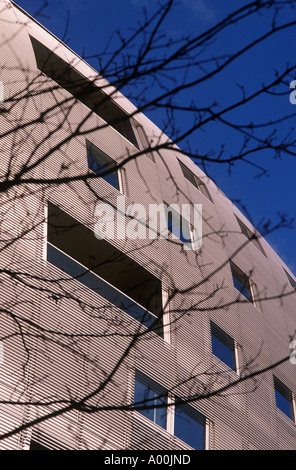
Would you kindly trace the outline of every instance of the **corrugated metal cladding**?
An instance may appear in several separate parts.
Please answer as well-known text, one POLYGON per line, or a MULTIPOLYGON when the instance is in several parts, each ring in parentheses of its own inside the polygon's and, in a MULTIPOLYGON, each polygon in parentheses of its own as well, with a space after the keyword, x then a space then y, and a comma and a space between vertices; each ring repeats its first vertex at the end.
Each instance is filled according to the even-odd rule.
MULTIPOLYGON (((10 113, 0 113, 0 130, 1 172, 16 173, 24 163, 31 166, 29 177, 55 179, 67 178, 63 184, 35 184, 13 187, 1 195, 0 274, 1 309, 0 374, 0 398, 7 405, 1 405, 0 436, 11 433, 10 437, 0 439, 0 449, 189 449, 190 445, 178 437, 171 424, 165 429, 133 408, 136 369, 170 393, 170 400, 190 398, 190 413, 205 417, 206 447, 212 449, 296 449, 295 415, 287 416, 276 406, 273 374, 291 391, 295 403, 296 366, 289 360, 273 369, 227 390, 227 385, 249 372, 266 368, 291 352, 289 345, 295 329, 295 295, 283 267, 294 276, 264 240, 260 240, 266 256, 242 233, 236 215, 251 232, 253 227, 219 190, 188 158, 173 150, 154 152, 154 161, 146 154, 124 161, 138 151, 130 141, 63 89, 49 90, 55 83, 37 70, 30 34, 73 65, 74 58, 82 76, 92 77, 95 72, 65 46, 8 0, 2 0, 0 4, 1 24, 1 72, 6 98, 22 91, 23 98, 11 108, 7 101, 1 106, 10 113), (132 266, 137 266, 159 285, 160 280, 164 297, 170 297, 164 337, 148 330, 131 315, 105 300, 103 295, 70 276, 46 260, 47 232, 46 212, 49 201, 89 230, 87 240, 72 241, 70 229, 67 244, 95 250, 84 263, 91 267, 92 257, 103 257, 100 243, 92 234, 97 220, 94 214, 97 202, 107 202, 116 206, 117 198, 124 196, 125 206, 136 203, 144 204, 148 224, 150 204, 203 204, 203 237, 201 250, 185 250, 182 241, 169 239, 143 240, 116 239, 109 243, 113 254, 126 253, 132 266), (86 139, 118 163, 122 184, 117 190, 105 180, 88 171, 86 139), (236 368, 232 370, 212 353, 211 320, 233 339, 236 368), (234 286, 229 259, 248 277, 253 294, 260 297, 252 304, 234 286), (183 174, 179 160, 208 187, 212 200, 183 174), (70 400, 83 404, 86 396, 93 413, 75 409, 62 413, 70 400), (13 430, 36 419, 36 425, 15 434, 13 430), (88 182, 74 180, 79 175, 89 175, 88 182), (206 397, 225 386, 222 395, 206 397), (45 114, 43 122, 38 119, 41 111, 45 114), (32 92, 37 89, 43 91, 35 97, 32 92)), ((136 114, 135 119, 143 126, 150 142, 157 140, 161 132, 144 116, 136 114)), ((118 93, 117 102, 126 113, 135 111, 131 104, 118 93)), ((108 268, 114 273, 115 261, 108 268)))

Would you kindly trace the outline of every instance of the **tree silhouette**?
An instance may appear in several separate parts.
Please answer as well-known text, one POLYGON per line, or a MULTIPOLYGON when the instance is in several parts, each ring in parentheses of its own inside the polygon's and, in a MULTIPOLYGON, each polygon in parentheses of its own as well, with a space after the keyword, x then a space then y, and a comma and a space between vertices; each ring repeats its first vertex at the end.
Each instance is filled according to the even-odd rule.
MULTIPOLYGON (((27 448, 31 440, 53 447, 82 448, 154 448, 159 438, 159 448, 189 448, 197 444, 185 441, 171 417, 196 421, 204 428, 204 414, 212 436, 216 411, 221 420, 226 408, 237 411, 230 424, 244 420, 249 400, 258 401, 262 389, 270 392, 262 407, 264 413, 274 395, 271 370, 281 385, 289 374, 295 377, 289 346, 295 334, 292 317, 295 280, 283 269, 272 286, 255 282, 266 270, 278 267, 281 263, 263 238, 274 230, 291 227, 293 221, 283 213, 276 222, 269 221, 254 229, 205 175, 184 157, 189 156, 206 171, 208 164, 232 166, 244 162, 256 167, 261 175, 267 171, 256 157, 266 150, 276 154, 294 155, 295 138, 292 132, 282 133, 281 127, 291 116, 282 114, 262 122, 245 123, 235 119, 235 113, 266 96, 290 92, 288 86, 295 68, 293 64, 277 71, 257 89, 247 92, 241 85, 241 96, 221 107, 212 99, 207 106, 181 99, 186 90, 203 90, 203 85, 240 61, 247 54, 284 30, 296 28, 296 20, 283 21, 282 11, 294 7, 294 1, 256 1, 245 4, 203 32, 172 40, 161 31, 176 3, 172 0, 162 3, 152 15, 146 14, 129 38, 120 37, 121 45, 115 52, 98 52, 98 73, 21 12, 14 2, 4 0, 1 4, 3 27, 1 74, 5 96, 0 111, 1 167, 0 191, 1 203, 1 370, 3 419, 0 438, 4 448, 27 448), (148 203, 165 207, 198 203, 203 205, 202 248, 185 250, 191 227, 192 212, 187 220, 164 210, 163 216, 168 226, 168 239, 164 240, 159 230, 150 238, 137 237, 142 227, 149 230, 148 203), (193 133, 204 129, 216 122, 242 135, 242 141, 232 155, 225 153, 225 142, 221 142, 220 151, 201 153, 192 149, 188 143, 193 133), (230 54, 215 53, 215 44, 224 33, 260 14, 270 20, 269 27, 240 45, 230 54), (104 203, 114 210, 116 224, 123 220, 135 237, 121 236, 100 240, 94 236, 95 226, 106 213, 98 210, 104 203), (156 109, 166 110, 167 119, 161 132, 143 114, 156 109), (275 309, 286 313, 284 330, 275 330, 273 314, 264 321, 264 314, 275 309), (159 427, 143 435, 142 415, 151 420, 150 411, 159 427), (241 333, 240 328, 252 329, 251 321, 257 316, 258 335, 241 333), (184 127, 178 125, 178 112, 189 114, 192 121, 184 127), (273 352, 266 340, 277 336, 280 342, 273 352), (123 98, 120 91, 132 99, 136 107, 123 98), (175 237, 176 223, 184 232, 175 237), (225 214, 218 217, 214 203, 225 214), (137 204, 147 209, 143 217, 137 204), (246 271, 241 270, 242 259, 246 261, 246 271), (16 48, 23 42, 26 53, 16 48), (118 197, 125 207, 118 210, 118 197), (271 333, 260 337, 265 328, 271 333), (230 352, 229 364, 224 355, 230 352)), ((207 439, 212 447, 216 445, 211 436, 207 439)))

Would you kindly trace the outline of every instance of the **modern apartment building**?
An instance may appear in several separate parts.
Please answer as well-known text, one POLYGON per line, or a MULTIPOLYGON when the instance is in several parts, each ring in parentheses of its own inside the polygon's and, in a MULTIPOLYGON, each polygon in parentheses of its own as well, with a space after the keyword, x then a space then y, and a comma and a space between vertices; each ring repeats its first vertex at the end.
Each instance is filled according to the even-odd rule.
POLYGON ((1 191, 0 260, 1 327, 0 332, 0 449, 168 449, 296 449, 296 361, 294 356, 276 366, 270 367, 290 355, 295 331, 296 281, 294 275, 247 219, 200 169, 177 149, 157 127, 82 59, 13 2, 0 0, 1 79, 4 95, 0 110, 1 191), (246 376, 261 370, 265 371, 246 380, 246 376), (165 228, 168 236, 161 236, 165 228))

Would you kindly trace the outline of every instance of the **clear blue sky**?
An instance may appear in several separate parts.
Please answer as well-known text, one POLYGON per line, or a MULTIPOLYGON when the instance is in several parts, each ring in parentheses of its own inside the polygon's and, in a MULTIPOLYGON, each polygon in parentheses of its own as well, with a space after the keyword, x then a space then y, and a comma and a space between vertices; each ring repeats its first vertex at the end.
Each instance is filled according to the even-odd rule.
MULTIPOLYGON (((137 24, 144 6, 151 12, 157 2, 153 0, 49 0, 48 6, 37 19, 54 34, 65 41, 77 54, 89 56, 102 53, 108 41, 111 49, 116 48, 117 40, 114 31, 119 29, 126 36, 137 24), (68 10, 70 14, 68 30, 64 39, 68 10)), ((213 164, 207 168, 209 174, 229 198, 241 201, 246 206, 254 224, 258 226, 263 219, 270 219, 275 223, 278 219, 278 213, 286 212, 291 218, 295 217, 296 175, 296 158, 282 154, 275 160, 273 153, 261 152, 252 158, 253 162, 268 169, 270 174, 257 179, 258 170, 244 163, 238 163, 229 176, 227 167, 213 164)), ((248 93, 254 91, 258 84, 267 83, 274 75, 274 70, 295 62, 295 47, 296 27, 278 34, 250 52, 216 79, 203 86, 184 95, 184 102, 195 100, 199 103, 208 105, 215 101, 222 105, 230 104, 241 96, 241 92, 237 84, 243 85, 248 93)), ((210 27, 231 11, 248 2, 239 0, 179 0, 179 3, 173 11, 165 24, 166 33, 174 39, 186 34, 195 35, 210 27)), ((268 117, 276 119, 280 114, 293 115, 281 128, 281 132, 287 132, 296 125, 296 107, 290 103, 288 85, 291 80, 296 79, 296 75, 290 76, 283 94, 279 96, 268 96, 258 101, 255 106, 249 106, 231 115, 232 122, 261 122, 268 117)), ((234 25, 227 34, 221 36, 221 40, 211 44, 212 55, 231 53, 250 39, 261 34, 270 22, 269 11, 249 22, 244 22, 239 28, 234 25)), ((202 153, 212 148, 217 152, 222 144, 226 144, 225 151, 228 156, 241 145, 242 136, 220 125, 212 125, 203 133, 197 132, 190 137, 190 145, 202 153)), ((295 229, 281 229, 268 236, 268 240, 296 276, 296 262, 295 229)), ((44 2, 37 0, 16 0, 18 4, 34 17, 44 2)), ((296 21, 296 9, 279 13, 279 21, 296 21)), ((147 115, 162 129, 164 115, 159 109, 147 115)), ((186 126, 186 117, 181 113, 176 115, 176 126, 186 126)), ((90 63, 97 69, 97 59, 89 59, 90 63)), ((180 78, 177 72, 172 72, 175 78, 180 78)))

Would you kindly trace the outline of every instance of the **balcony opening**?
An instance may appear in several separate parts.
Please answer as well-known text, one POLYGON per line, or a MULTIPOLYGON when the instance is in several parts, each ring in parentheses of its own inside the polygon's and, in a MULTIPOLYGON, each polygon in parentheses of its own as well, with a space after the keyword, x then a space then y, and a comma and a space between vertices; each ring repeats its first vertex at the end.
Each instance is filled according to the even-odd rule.
POLYGON ((162 292, 161 281, 131 258, 117 249, 105 240, 98 240, 92 231, 52 204, 48 202, 48 229, 47 260, 100 295, 117 307, 121 309, 146 326, 151 328, 163 337, 162 321, 158 319, 162 312, 162 292))
POLYGON ((128 140, 138 149, 138 144, 128 115, 105 93, 93 83, 81 74, 74 68, 36 39, 30 36, 31 41, 33 48, 38 69, 58 84, 109 124, 128 140))

